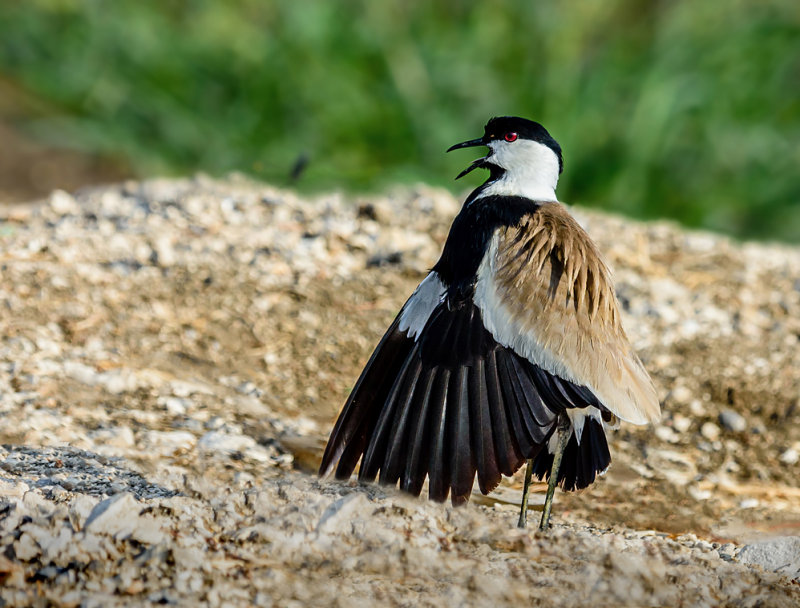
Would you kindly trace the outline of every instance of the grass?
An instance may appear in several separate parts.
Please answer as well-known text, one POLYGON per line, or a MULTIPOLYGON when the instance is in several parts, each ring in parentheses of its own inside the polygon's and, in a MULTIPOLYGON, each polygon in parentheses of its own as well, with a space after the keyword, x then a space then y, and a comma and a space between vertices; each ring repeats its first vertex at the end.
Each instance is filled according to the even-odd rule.
POLYGON ((468 161, 443 152, 450 144, 479 135, 490 115, 517 114, 541 121, 565 149, 565 170, 559 190, 562 200, 601 207, 641 218, 665 217, 743 237, 800 241, 800 7, 794 0, 712 3, 683 0, 644 3, 633 0, 522 3, 505 0, 489 3, 443 0, 428 3, 309 0, 228 0, 29 0, 0 3, 0 74, 45 102, 48 110, 28 115, 23 127, 53 145, 124 157, 139 175, 241 171, 284 184, 299 157, 310 160, 298 186, 304 189, 378 190, 394 182, 424 181, 457 189, 451 179, 468 161))

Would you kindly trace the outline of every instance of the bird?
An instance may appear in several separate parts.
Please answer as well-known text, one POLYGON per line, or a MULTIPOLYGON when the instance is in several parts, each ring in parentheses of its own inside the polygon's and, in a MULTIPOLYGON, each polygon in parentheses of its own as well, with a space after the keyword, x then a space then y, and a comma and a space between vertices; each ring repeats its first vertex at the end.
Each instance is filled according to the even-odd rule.
POLYGON ((561 147, 540 123, 520 117, 504 116, 490 118, 481 137, 455 144, 446 151, 485 146, 489 153, 471 163, 456 180, 479 168, 489 171, 487 180, 468 195, 451 226, 438 261, 413 292, 378 343, 339 414, 323 454, 319 474, 349 480, 360 460, 358 480, 396 486, 418 497, 427 478, 429 499, 458 506, 468 501, 476 479, 484 496, 526 464, 518 527, 526 527, 531 477, 549 481, 539 529, 548 530, 555 487, 570 491, 587 488, 612 462, 605 432, 624 421, 640 426, 660 419, 660 406, 655 386, 624 331, 610 269, 593 240, 557 198, 555 190, 564 165, 561 147))

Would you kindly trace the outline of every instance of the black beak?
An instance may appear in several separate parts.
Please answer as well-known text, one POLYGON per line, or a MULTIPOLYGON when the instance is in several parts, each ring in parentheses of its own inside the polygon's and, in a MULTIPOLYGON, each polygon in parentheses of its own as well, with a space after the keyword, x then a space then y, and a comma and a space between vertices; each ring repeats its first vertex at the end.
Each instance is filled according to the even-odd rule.
POLYGON ((466 175, 475 169, 483 167, 487 157, 482 157, 472 162, 470 166, 469 166, 457 175, 455 179, 457 180, 466 175))
MULTIPOLYGON (((453 145, 446 152, 462 148, 482 146, 488 145, 483 137, 466 141, 453 145)), ((480 158, 476 160, 468 167, 460 173, 455 179, 457 180, 466 175, 475 169, 483 167, 488 156, 486 157, 480 158)))
POLYGON ((465 141, 454 145, 448 148, 447 152, 462 148, 473 147, 484 145, 486 145, 483 138, 479 138, 471 140, 465 141))

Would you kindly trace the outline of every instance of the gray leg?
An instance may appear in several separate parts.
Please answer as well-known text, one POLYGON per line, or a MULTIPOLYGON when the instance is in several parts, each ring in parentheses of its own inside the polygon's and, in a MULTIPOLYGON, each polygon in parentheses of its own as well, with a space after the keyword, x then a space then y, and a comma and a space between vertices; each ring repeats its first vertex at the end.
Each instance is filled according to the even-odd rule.
POLYGON ((526 526, 529 492, 529 487, 531 482, 533 463, 533 459, 528 459, 525 476, 521 508, 518 524, 518 528, 525 528, 526 526))
POLYGON ((546 498, 539 528, 542 530, 548 530, 553 497, 558 477, 558 472, 560 467, 563 454, 571 434, 571 424, 567 415, 563 413, 559 415, 558 427, 556 431, 557 435, 557 444, 550 473, 546 498))

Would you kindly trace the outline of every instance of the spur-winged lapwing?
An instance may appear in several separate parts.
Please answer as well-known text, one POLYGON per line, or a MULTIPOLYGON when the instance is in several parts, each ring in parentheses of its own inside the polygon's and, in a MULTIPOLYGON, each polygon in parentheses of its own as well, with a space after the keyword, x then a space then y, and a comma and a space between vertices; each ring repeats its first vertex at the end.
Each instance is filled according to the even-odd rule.
POLYGON ((486 145, 490 153, 472 163, 457 179, 479 167, 489 170, 489 179, 470 194, 453 223, 439 260, 407 301, 373 352, 336 422, 322 459, 320 474, 328 474, 335 466, 336 478, 349 478, 360 459, 359 479, 393 485, 418 496, 427 477, 429 498, 442 502, 450 494, 454 506, 468 501, 476 475, 484 495, 528 461, 519 526, 525 526, 530 476, 550 480, 540 527, 547 529, 554 488, 558 484, 566 491, 586 488, 611 462, 605 431, 623 420, 638 425, 658 420, 661 411, 654 386, 624 332, 608 266, 590 237, 556 198, 555 190, 563 165, 561 147, 539 123, 516 117, 498 117, 488 121, 483 137, 459 143, 447 150, 486 145))

